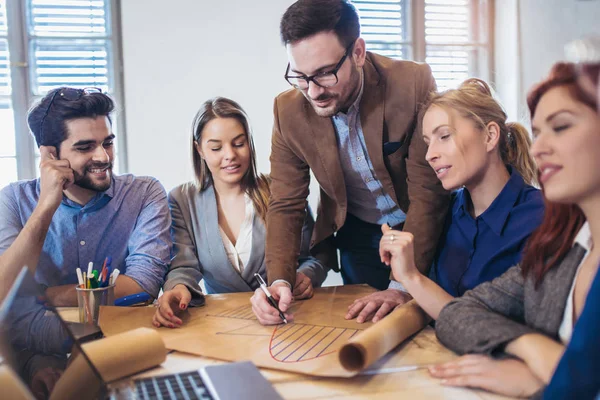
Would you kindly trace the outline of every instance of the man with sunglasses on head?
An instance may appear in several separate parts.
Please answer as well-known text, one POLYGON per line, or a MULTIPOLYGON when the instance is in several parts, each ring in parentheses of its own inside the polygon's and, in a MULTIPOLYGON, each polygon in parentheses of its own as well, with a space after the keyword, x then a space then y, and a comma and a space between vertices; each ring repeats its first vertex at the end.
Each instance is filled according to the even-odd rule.
MULTIPOLYGON (((340 251, 342 276, 345 284, 368 284, 382 291, 355 301, 349 308, 346 318, 356 318, 360 322, 379 319, 410 298, 398 282, 390 282, 390 268, 380 261, 379 246, 383 224, 410 232, 415 236, 415 257, 417 266, 425 274, 432 261, 450 200, 425 159, 426 147, 420 132, 420 107, 436 87, 428 65, 395 60, 368 52, 360 35, 359 19, 353 4, 344 0, 300 0, 289 7, 282 17, 280 28, 281 38, 286 47, 289 63, 284 77, 293 88, 279 95, 275 101, 271 161, 271 197, 267 217, 266 261, 271 293, 284 313, 288 310, 294 293, 302 293, 309 280, 296 281, 296 271, 304 209, 309 191, 310 170, 320 184, 320 204, 311 243, 312 254, 331 267, 337 269, 336 249, 340 251)), ((278 311, 268 303, 263 292, 257 290, 251 300, 254 312, 262 324, 281 323, 278 311)), ((286 312, 286 318, 294 317, 286 312)))
POLYGON ((51 91, 30 109, 27 122, 40 150, 40 178, 12 183, 0 190, 0 299, 5 294, 22 266, 28 266, 42 286, 47 287, 47 296, 58 306, 77 306, 76 285, 77 281, 76 268, 86 271, 89 262, 93 262, 95 269, 100 270, 106 257, 112 257, 112 268, 118 268, 121 272, 116 281, 115 298, 143 292, 157 297, 167 271, 171 252, 170 217, 165 190, 155 178, 113 174, 114 148, 111 114, 115 106, 111 98, 96 88, 81 89, 62 87, 51 91))

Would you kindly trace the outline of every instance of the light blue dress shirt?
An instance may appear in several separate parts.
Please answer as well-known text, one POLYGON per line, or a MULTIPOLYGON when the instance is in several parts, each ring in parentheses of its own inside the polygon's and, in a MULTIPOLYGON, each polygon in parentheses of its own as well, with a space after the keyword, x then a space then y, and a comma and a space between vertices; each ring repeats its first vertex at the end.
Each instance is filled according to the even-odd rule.
MULTIPOLYGON (((77 283, 76 267, 86 270, 90 260, 96 268, 100 268, 106 256, 112 256, 112 266, 136 281, 150 295, 157 297, 167 271, 171 255, 172 243, 169 230, 171 222, 166 193, 161 184, 154 178, 129 175, 113 176, 111 188, 97 194, 84 207, 65 197, 53 216, 41 253, 35 276, 37 282, 47 286, 54 286, 77 283)), ((15 240, 38 204, 41 182, 37 179, 10 184, 0 191, 0 254, 4 253, 15 240)))
POLYGON ((338 149, 345 182, 349 213, 366 222, 380 225, 386 223, 395 226, 405 221, 406 215, 385 191, 382 184, 375 174, 374 169, 368 154, 360 119, 359 105, 362 97, 364 81, 364 77, 359 95, 346 114, 340 112, 332 117, 337 136, 338 149))

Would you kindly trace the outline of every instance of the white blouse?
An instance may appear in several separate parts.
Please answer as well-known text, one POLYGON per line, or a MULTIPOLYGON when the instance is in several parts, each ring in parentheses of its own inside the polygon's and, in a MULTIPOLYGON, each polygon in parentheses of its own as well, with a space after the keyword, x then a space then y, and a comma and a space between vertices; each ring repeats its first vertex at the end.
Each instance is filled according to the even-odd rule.
POLYGON ((574 241, 585 249, 585 254, 577 268, 567 300, 563 318, 558 332, 560 340, 565 345, 569 343, 572 334, 574 323, 573 319, 574 309, 574 289, 580 269, 592 248, 593 244, 589 224, 587 220, 578 233, 574 241))
POLYGON ((255 211, 253 203, 249 196, 245 193, 245 217, 240 229, 240 230, 235 247, 232 243, 221 227, 219 225, 219 229, 227 256, 233 266, 241 273, 243 272, 245 266, 248 264, 252 247, 253 224, 255 211))

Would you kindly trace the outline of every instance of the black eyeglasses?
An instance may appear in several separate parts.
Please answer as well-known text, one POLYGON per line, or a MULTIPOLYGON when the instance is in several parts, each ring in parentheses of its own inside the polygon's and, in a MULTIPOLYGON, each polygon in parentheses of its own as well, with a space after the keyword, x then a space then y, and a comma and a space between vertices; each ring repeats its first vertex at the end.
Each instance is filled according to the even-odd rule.
POLYGON ((289 84, 298 89, 303 90, 307 90, 311 81, 319 87, 327 88, 335 86, 338 82, 337 74, 340 69, 353 48, 354 42, 346 49, 344 54, 333 70, 319 73, 311 76, 302 75, 294 76, 288 75, 290 68, 289 62, 284 77, 289 84))
POLYGON ((88 94, 97 93, 102 93, 102 89, 95 87, 87 87, 82 89, 76 88, 72 88, 68 87, 57 91, 55 91, 50 100, 43 116, 40 123, 40 133, 41 143, 45 143, 44 140, 44 131, 43 129, 45 121, 49 113, 51 107, 55 100, 57 95, 61 98, 67 101, 74 101, 78 100, 83 96, 88 94))

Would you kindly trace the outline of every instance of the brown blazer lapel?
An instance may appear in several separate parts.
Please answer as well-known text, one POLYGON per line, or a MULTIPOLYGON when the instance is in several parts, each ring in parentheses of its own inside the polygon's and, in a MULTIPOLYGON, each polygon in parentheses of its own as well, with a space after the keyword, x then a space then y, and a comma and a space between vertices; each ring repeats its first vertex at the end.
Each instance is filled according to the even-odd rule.
POLYGON ((346 192, 343 173, 339 156, 339 151, 333 123, 330 118, 321 117, 316 114, 307 100, 304 105, 305 116, 311 135, 311 139, 318 154, 323 168, 322 173, 317 167, 310 165, 322 189, 331 197, 336 198, 338 205, 346 204, 346 192), (322 179, 326 176, 329 183, 328 187, 322 179))
POLYGON ((397 203, 396 196, 390 176, 383 159, 383 136, 384 120, 385 98, 385 86, 381 77, 371 62, 367 59, 363 67, 364 77, 364 84, 363 93, 360 104, 360 113, 361 125, 368 154, 376 174, 376 178, 380 181, 391 197, 397 203))

